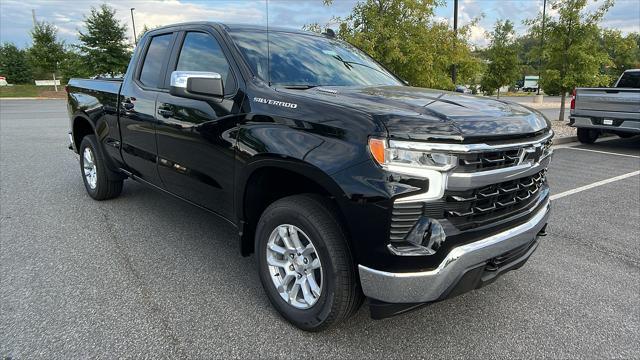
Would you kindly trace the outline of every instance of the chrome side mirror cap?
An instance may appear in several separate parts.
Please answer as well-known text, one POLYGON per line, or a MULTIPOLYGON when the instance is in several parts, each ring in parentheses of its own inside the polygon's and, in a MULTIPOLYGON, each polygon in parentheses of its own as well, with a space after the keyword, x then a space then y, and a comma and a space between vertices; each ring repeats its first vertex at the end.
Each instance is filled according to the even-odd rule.
POLYGON ((224 88, 222 78, 219 73, 212 72, 190 71, 173 71, 171 75, 170 88, 170 94, 176 96, 204 100, 215 98, 222 98, 224 95, 224 88))

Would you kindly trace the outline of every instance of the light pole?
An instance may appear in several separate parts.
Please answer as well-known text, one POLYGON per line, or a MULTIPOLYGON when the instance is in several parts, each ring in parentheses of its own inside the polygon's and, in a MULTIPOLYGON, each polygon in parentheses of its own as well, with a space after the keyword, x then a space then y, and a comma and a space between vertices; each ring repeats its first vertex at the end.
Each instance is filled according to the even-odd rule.
POLYGON ((134 39, 135 44, 137 47, 137 39, 135 25, 134 16, 134 12, 135 8, 132 8, 130 9, 131 13, 132 24, 134 39))
POLYGON ((540 55, 538 67, 538 74, 537 91, 537 95, 540 95, 540 91, 541 85, 540 87, 541 76, 542 60, 544 44, 545 21, 546 19, 546 0, 543 0, 543 16, 542 21, 541 36, 540 51, 540 55))
MULTIPOLYGON (((454 0, 454 17, 453 21, 454 39, 454 49, 457 41, 457 37, 458 17, 458 0, 454 0)), ((455 62, 454 63, 452 67, 452 81, 455 87, 457 80, 457 66, 455 62)))

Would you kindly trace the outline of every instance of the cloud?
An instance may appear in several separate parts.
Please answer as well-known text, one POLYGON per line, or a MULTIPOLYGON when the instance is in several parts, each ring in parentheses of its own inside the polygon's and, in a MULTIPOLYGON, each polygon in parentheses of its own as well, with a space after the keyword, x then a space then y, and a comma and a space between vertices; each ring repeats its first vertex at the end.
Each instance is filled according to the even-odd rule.
MULTIPOLYGON (((214 2, 190 2, 178 0, 130 0, 128 1, 109 1, 109 5, 117 11, 116 16, 131 32, 127 35, 132 39, 130 7, 135 9, 136 30, 141 31, 144 25, 153 27, 188 21, 218 21, 222 22, 263 23, 266 19, 264 15, 264 0, 217 1, 213 7, 214 2)), ((57 26, 61 38, 71 43, 77 42, 77 31, 82 29, 84 17, 90 13, 91 7, 99 7, 105 1, 99 0, 80 1, 40 0, 23 1, 15 0, 1 0, 0 5, 0 36, 2 41, 12 41, 20 45, 30 42, 29 33, 32 27, 31 9, 35 10, 38 21, 48 21, 57 26), (59 11, 64 8, 64 12, 59 11)))
POLYGON ((487 30, 483 27, 479 25, 475 25, 470 27, 470 42, 475 45, 481 47, 485 47, 489 44, 489 40, 487 34, 487 30))
MULTIPOLYGON (((59 37, 69 43, 77 43, 77 31, 83 27, 83 19, 90 11, 91 6, 96 7, 105 2, 117 10, 117 17, 128 29, 128 36, 132 39, 130 9, 134 6, 137 32, 141 31, 144 25, 151 27, 187 21, 213 21, 239 23, 266 24, 265 0, 126 0, 0 0, 0 42, 10 41, 21 47, 28 46, 31 40, 29 33, 32 27, 31 9, 35 9, 38 19, 51 22, 59 28, 59 37)), ((471 42, 479 46, 485 46, 487 42, 485 31, 494 27, 496 21, 508 19, 514 22, 516 32, 521 35, 528 29, 521 23, 525 19, 535 17, 542 9, 542 0, 459 0, 459 25, 464 26, 476 18, 481 17, 477 25, 471 29, 471 42)), ((346 17, 358 0, 334 0, 331 6, 324 6, 322 0, 269 0, 269 22, 271 26, 280 26, 298 28, 311 23, 328 24, 333 17, 346 17)), ((620 30, 624 33, 640 31, 640 0, 617 0, 613 8, 607 13, 602 22, 602 26, 620 30)), ((452 23, 453 1, 448 0, 443 7, 436 8, 436 20, 452 23)), ((595 8, 605 0, 589 1, 589 8, 595 8)), ((546 10, 553 15, 549 0, 546 10)))

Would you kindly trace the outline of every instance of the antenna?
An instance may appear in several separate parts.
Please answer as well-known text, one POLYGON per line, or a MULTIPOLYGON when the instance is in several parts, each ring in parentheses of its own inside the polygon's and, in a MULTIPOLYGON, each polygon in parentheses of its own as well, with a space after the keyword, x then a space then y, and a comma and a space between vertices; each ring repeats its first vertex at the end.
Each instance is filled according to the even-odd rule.
POLYGON ((270 49, 269 28, 269 0, 265 0, 266 8, 266 27, 267 49, 267 82, 269 87, 271 86, 270 71, 270 49))

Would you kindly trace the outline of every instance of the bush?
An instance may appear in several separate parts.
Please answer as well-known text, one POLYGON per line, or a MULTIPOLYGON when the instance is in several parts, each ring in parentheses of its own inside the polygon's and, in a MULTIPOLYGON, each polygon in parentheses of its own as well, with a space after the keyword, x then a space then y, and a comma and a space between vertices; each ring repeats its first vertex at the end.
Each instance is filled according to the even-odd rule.
POLYGON ((0 46, 0 75, 5 76, 8 83, 13 84, 19 84, 30 83, 32 80, 32 72, 27 59, 27 55, 25 50, 18 49, 13 43, 5 43, 0 46))

